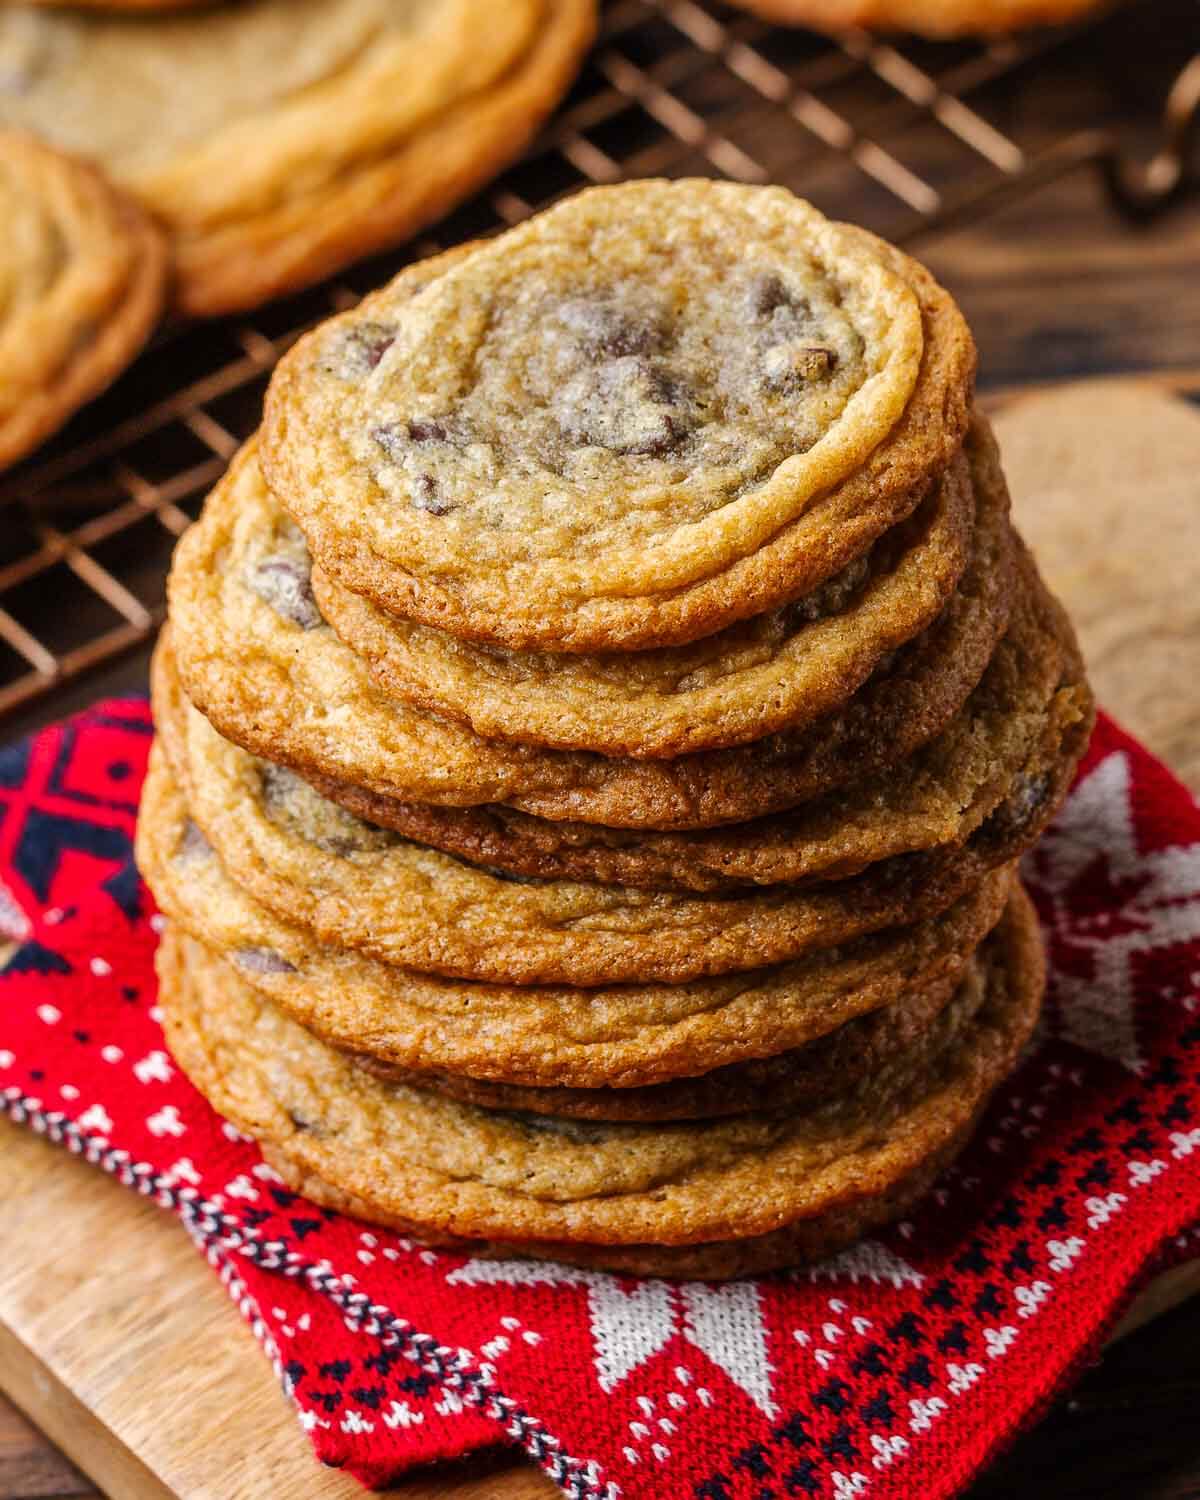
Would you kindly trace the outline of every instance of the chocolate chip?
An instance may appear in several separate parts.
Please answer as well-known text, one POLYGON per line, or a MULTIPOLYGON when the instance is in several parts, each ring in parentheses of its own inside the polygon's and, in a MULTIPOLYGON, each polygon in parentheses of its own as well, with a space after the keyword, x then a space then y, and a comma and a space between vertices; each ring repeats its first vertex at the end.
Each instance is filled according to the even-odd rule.
POLYGON ((285 767, 268 762, 260 762, 259 767, 260 782, 264 801, 269 812, 277 810, 299 791, 304 789, 305 783, 296 773, 285 767))
POLYGON ((291 973, 297 972, 297 967, 273 950, 261 947, 248 947, 235 950, 232 956, 239 966, 253 973, 265 975, 291 973))
POLYGON ((685 387, 662 363, 635 356, 627 356, 607 361, 574 377, 563 389, 556 402, 557 414, 565 434, 574 442, 595 445, 623 455, 661 456, 680 446, 693 425, 692 405, 685 387))
POLYGON ((594 1142, 603 1140, 611 1134, 611 1127, 602 1122, 593 1122, 546 1115, 527 1111, 502 1111, 494 1111, 506 1117, 521 1128, 534 1133, 554 1135, 581 1142, 594 1142))
POLYGON ((442 516, 455 509, 454 505, 440 496, 437 483, 433 476, 427 473, 421 473, 416 476, 412 485, 412 503, 415 508, 435 516, 442 516))
POLYGON ((750 310, 757 318, 768 318, 779 309, 785 309, 791 314, 807 317, 811 315, 811 306, 804 297, 795 295, 788 289, 779 275, 775 273, 760 273, 751 279, 747 293, 747 299, 750 310))
POLYGON ((287 557, 269 557, 257 564, 249 578, 249 585, 253 592, 283 618, 305 630, 311 630, 324 623, 316 604, 312 589, 310 569, 302 562, 287 557))
POLYGON ((345 858, 368 847, 367 840, 347 835, 339 835, 318 841, 321 848, 341 858, 345 858))
POLYGON ((324 370, 346 380, 361 379, 377 366, 395 339, 396 331, 394 325, 377 321, 365 320, 340 329, 331 341, 321 366, 324 370))
POLYGON ((770 345, 763 355, 762 364, 764 382, 773 389, 783 390, 797 387, 803 383, 827 377, 837 367, 838 357, 836 351, 827 347, 786 343, 770 345))
MULTIPOLYGON (((401 424, 380 425, 371 430, 370 436, 393 462, 402 463, 410 457, 413 444, 422 444, 449 441, 448 430, 442 422, 431 419, 415 419, 401 424)), ((423 472, 416 475, 411 484, 411 502, 415 508, 435 516, 445 515, 456 507, 440 494, 437 481, 431 473, 423 472)))
POLYGON ((346 821, 351 825, 346 831, 312 837, 318 847, 341 858, 347 858, 357 853, 394 847, 408 843, 399 834, 363 820, 347 816, 346 821))
POLYGON ((520 875, 492 866, 480 866, 479 868, 485 873, 494 878, 504 882, 525 885, 538 885, 545 884, 544 880, 537 877, 520 875))
POLYGON ((971 845, 986 850, 1000 850, 1008 858, 1016 845, 1028 841, 1046 810, 1052 791, 1052 778, 1047 772, 1031 776, 1023 773, 1014 778, 1007 796, 990 814, 973 836, 971 845))
POLYGON ((654 320, 630 311, 608 300, 581 297, 564 300, 556 309, 556 317, 589 353, 611 357, 619 357, 655 352, 663 347, 664 339, 662 330, 654 320))
POLYGON ((870 560, 866 557, 860 557, 808 594, 792 602, 787 608, 786 625, 789 631, 805 623, 810 623, 842 613, 858 595, 870 575, 870 560))
POLYGON ((989 830, 1016 833, 1023 832, 1035 819, 1044 807, 1049 796, 1051 781, 1049 773, 1042 773, 1033 777, 1023 774, 1015 778, 1008 795, 988 820, 989 830))
POLYGON ((370 436, 393 462, 401 462, 407 457, 410 447, 415 444, 447 443, 452 440, 447 420, 436 418, 415 418, 404 422, 381 424, 371 430, 370 436))

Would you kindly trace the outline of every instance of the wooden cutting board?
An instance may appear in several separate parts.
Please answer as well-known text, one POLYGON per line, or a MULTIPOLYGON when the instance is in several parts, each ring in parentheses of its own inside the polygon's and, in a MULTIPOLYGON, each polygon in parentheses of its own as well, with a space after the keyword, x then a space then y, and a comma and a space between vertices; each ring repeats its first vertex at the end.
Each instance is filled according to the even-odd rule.
MULTIPOLYGON (((352 1480, 318 1466, 263 1356, 225 1293, 172 1218, 39 1138, 0 1124, 0 1386, 115 1500, 343 1500, 363 1493, 352 1480)), ((1200 539, 1200 411, 1144 387, 1113 381, 1006 399, 996 419, 1020 524, 1077 620, 1102 702, 1200 790, 1200 697, 1195 690, 1200 654, 1200 539)), ((501 1469, 418 1477, 398 1490, 410 1500, 544 1500, 557 1492, 539 1474, 506 1458, 501 1469)), ((1200 1290, 1200 1263, 1162 1277, 1142 1295, 1118 1334, 1200 1290)))

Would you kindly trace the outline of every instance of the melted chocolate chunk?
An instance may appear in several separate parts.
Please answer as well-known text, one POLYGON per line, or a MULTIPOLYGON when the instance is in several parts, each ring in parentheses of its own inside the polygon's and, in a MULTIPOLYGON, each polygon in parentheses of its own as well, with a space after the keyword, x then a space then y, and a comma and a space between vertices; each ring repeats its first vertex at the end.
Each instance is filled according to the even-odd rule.
POLYGON ((333 831, 328 831, 325 821, 311 818, 312 809, 321 807, 323 800, 305 780, 289 769, 272 763, 259 762, 259 779, 265 813, 272 821, 286 826, 291 819, 302 823, 311 842, 324 851, 343 857, 362 851, 404 842, 399 835, 345 813, 327 803, 323 804, 333 817, 333 831))
POLYGON ((318 842, 319 847, 341 858, 345 858, 367 847, 366 841, 348 836, 335 836, 318 842))
POLYGON ((260 762, 260 782, 265 803, 269 812, 279 808, 298 791, 303 790, 304 784, 301 778, 288 768, 268 762, 260 762))
POLYGON ((265 975, 291 973, 297 972, 296 967, 275 951, 260 947, 249 947, 233 951, 232 957, 239 966, 253 973, 265 975))
POLYGON ((827 377, 837 366, 837 352, 827 347, 789 343, 772 344, 763 355, 762 364, 764 383, 776 391, 796 388, 806 382, 827 377))
POLYGON ((1014 778, 1007 797, 990 814, 972 836, 971 846, 983 850, 1002 850, 1008 853, 1015 844, 1028 840, 1045 812, 1051 795, 1053 781, 1050 772, 1043 772, 1033 776, 1023 773, 1014 778))
POLYGON ((440 495, 437 483, 433 476, 427 473, 421 473, 414 479, 412 487, 412 503, 415 508, 435 516, 442 516, 453 510, 455 506, 440 495))
POLYGON ((787 608, 786 627, 790 631, 805 623, 811 623, 843 612, 858 595, 870 575, 870 564, 867 557, 861 557, 808 594, 792 602, 787 608))
POLYGON ((253 592, 283 618, 305 630, 311 630, 324 623, 316 604, 311 585, 310 569, 304 564, 294 559, 280 556, 266 558, 255 566, 249 578, 249 585, 253 592))
POLYGON ((326 835, 314 836, 313 840, 318 847, 341 858, 349 858, 352 854, 400 846, 408 842, 392 831, 362 820, 352 819, 355 828, 343 832, 326 835))
POLYGON ((604 362, 575 376, 563 389, 557 401, 557 414, 564 432, 570 441, 603 447, 618 454, 661 456, 680 446, 694 424, 692 405, 684 385, 661 363, 636 356, 625 356, 604 362))
POLYGON ((371 430, 370 436, 392 462, 400 463, 411 457, 411 451, 414 446, 452 443, 455 437, 451 429, 452 419, 447 417, 419 417, 403 421, 378 425, 371 430))
POLYGON ((663 347, 664 337, 661 329, 652 318, 638 315, 608 300, 581 297, 564 300, 556 309, 557 318, 588 353, 613 358, 656 352, 663 347))
POLYGON ((778 310, 782 310, 792 318, 809 318, 811 314, 810 303, 802 296, 797 296, 790 292, 779 275, 775 273, 760 273, 751 279, 748 289, 747 298, 750 310, 756 318, 771 318, 778 310))
POLYGON ((590 1122, 523 1111, 495 1111, 505 1116, 522 1128, 533 1133, 554 1135, 582 1142, 591 1142, 606 1139, 612 1132, 612 1127, 603 1122, 590 1122))
POLYGON ((520 875, 495 867, 484 865, 479 867, 483 872, 494 878, 504 882, 525 885, 541 885, 546 883, 544 879, 537 877, 520 875))
MULTIPOLYGON (((372 429, 370 435, 393 463, 401 464, 411 460, 414 446, 451 442, 449 426, 442 419, 420 418, 401 423, 381 425, 372 429)), ((411 484, 411 502, 414 508, 434 516, 442 516, 457 508, 439 490, 438 483, 433 475, 427 472, 416 473, 411 484)))
POLYGON ((1051 778, 1047 771, 1034 776, 1023 774, 1016 777, 1005 800, 993 811, 984 825, 984 830, 988 836, 1000 839, 1022 835, 1034 822, 1044 808, 1050 792, 1051 778))
POLYGON ((395 339, 396 330, 392 324, 369 320, 358 323, 354 323, 338 331, 327 348, 322 367, 325 371, 345 380, 362 379, 377 366, 395 339))

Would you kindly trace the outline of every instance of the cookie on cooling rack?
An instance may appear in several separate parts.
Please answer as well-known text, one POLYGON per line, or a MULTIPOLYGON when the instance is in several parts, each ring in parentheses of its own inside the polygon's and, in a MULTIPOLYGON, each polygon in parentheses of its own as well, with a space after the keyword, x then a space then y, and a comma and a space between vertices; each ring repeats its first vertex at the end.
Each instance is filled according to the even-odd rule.
POLYGON ((482 1242, 495 1250, 646 1273, 722 1277, 823 1257, 904 1209, 962 1145, 992 1090, 1010 1070, 1036 1022, 1044 982, 1036 915, 1018 895, 994 937, 985 941, 957 993, 932 1024, 861 1082, 812 1110, 660 1125, 599 1123, 487 1109, 374 1077, 296 1025, 210 951, 169 929, 158 954, 164 1024, 174 1057, 220 1112, 260 1141, 269 1162, 308 1197, 440 1243, 482 1242))
POLYGON ((189 314, 208 315, 256 305, 410 235, 451 208, 516 156, 565 90, 594 31, 596 0, 241 0, 237 4, 189 7, 186 13, 124 15, 95 8, 0 6, 0 48, 11 84, 0 92, 0 125, 18 126, 95 157, 117 181, 134 191, 171 234, 176 305, 189 314))
POLYGON ((783 189, 694 180, 638 182, 586 191, 460 257, 423 266, 419 283, 404 277, 307 337, 281 363, 269 387, 261 446, 267 479, 329 577, 391 613, 470 639, 518 650, 623 651, 690 642, 807 594, 859 557, 875 538, 912 513, 958 452, 967 427, 975 350, 955 303, 911 260, 862 231, 833 223, 783 189))
POLYGON ((164 294, 166 250, 162 236, 135 202, 110 184, 95 167, 16 132, 0 131, 0 418, 0 469, 19 460, 58 428, 80 406, 110 383, 140 350, 158 318, 164 294))
POLYGON ((1103 0, 731 0, 736 4, 773 22, 835 33, 858 29, 891 32, 909 32, 934 39, 964 36, 1000 36, 1036 26, 1063 24, 1100 8, 1103 0))

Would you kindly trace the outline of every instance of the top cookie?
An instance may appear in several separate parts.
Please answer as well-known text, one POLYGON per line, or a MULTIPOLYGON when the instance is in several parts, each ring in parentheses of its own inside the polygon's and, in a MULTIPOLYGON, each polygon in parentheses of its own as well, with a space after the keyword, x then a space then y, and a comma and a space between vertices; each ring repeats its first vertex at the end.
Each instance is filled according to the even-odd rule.
POLYGON ((136 193, 170 232, 175 256, 174 294, 184 311, 204 315, 245 307, 319 277, 434 220, 515 156, 565 89, 594 30, 594 0, 322 0, 244 0, 155 16, 13 5, 0 6, 0 57, 13 86, 0 91, 0 122, 95 157, 116 180, 136 193))
POLYGON ((145 214, 87 163, 58 152, 21 133, 0 131, 0 408, 0 468, 18 460, 59 427, 85 401, 107 385, 139 351, 156 322, 162 304, 166 259, 165 244, 145 214))
POLYGON ((784 190, 699 181, 633 183, 587 191, 469 253, 430 264, 308 336, 281 364, 269 391, 263 441, 265 473, 329 576, 388 611, 470 638, 522 649, 625 650, 690 641, 796 597, 825 580, 914 507, 956 450, 965 429, 974 355, 968 332, 949 298, 913 262, 861 231, 833 224, 784 190))

